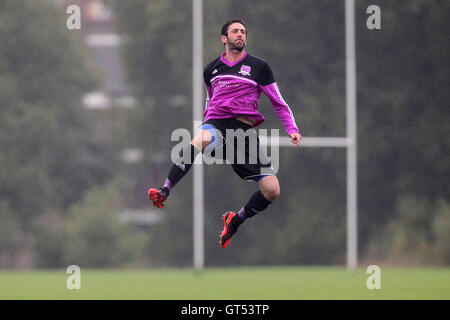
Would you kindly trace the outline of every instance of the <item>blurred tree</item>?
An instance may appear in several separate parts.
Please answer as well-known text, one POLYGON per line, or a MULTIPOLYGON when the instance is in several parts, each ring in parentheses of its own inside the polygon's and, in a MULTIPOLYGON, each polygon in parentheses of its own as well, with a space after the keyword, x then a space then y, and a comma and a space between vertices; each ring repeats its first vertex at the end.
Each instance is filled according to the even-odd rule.
POLYGON ((140 144, 149 156, 161 154, 165 156, 171 148, 167 138, 175 128, 190 127, 191 112, 190 105, 191 88, 190 84, 192 75, 191 68, 185 68, 191 64, 190 48, 191 34, 190 10, 190 3, 186 1, 157 1, 134 0, 119 2, 117 10, 119 29, 124 35, 123 55, 128 72, 128 78, 136 95, 140 99, 142 107, 130 115, 130 125, 137 136, 135 142, 140 144))
MULTIPOLYGON (((450 115, 448 111, 449 91, 445 84, 450 82, 449 75, 450 60, 448 53, 450 46, 448 13, 450 9, 447 1, 436 0, 432 1, 413 0, 405 2, 385 1, 357 1, 356 6, 357 43, 358 77, 358 100, 359 182, 360 238, 363 249, 371 237, 375 239, 384 226, 396 216, 403 216, 400 203, 402 198, 417 198, 416 201, 429 203, 428 208, 420 213, 427 222, 419 224, 422 233, 429 229, 429 222, 434 219, 436 203, 442 199, 449 200, 448 175, 450 168, 450 139, 450 115), (378 4, 381 9, 381 30, 373 31, 365 28, 365 19, 369 16, 364 12, 370 4, 378 4)), ((400 232, 406 232, 409 228, 404 219, 396 225, 400 232)))
POLYGON ((450 265, 450 232, 449 234, 450 226, 450 203, 444 200, 440 200, 437 204, 436 215, 432 226, 433 240, 433 244, 435 248, 435 252, 439 263, 446 265, 450 265))
POLYGON ((0 244, 0 267, 5 268, 14 266, 14 252, 20 248, 24 243, 24 235, 16 218, 13 211, 9 207, 5 201, 0 201, 0 235, 1 239, 0 244))
MULTIPOLYGON (((130 197, 137 198, 134 204, 148 206, 146 193, 149 187, 160 185, 170 170, 170 152, 175 143, 170 141, 172 130, 179 128, 186 128, 190 131, 192 126, 191 99, 191 81, 192 75, 191 66, 191 6, 189 1, 161 1, 132 0, 118 2, 117 11, 119 30, 123 37, 122 53, 124 58, 131 87, 139 101, 140 106, 129 113, 128 124, 129 131, 128 142, 144 151, 146 160, 134 166, 127 171, 127 178, 130 182, 131 187, 129 191, 130 197)), ((186 265, 191 263, 192 251, 191 246, 192 240, 191 208, 185 204, 191 203, 190 177, 172 194, 181 200, 178 205, 174 203, 165 207, 164 219, 161 225, 152 232, 152 237, 158 240, 148 250, 152 263, 160 265, 186 265)))
POLYGON ((0 166, 0 202, 5 204, 14 214, 17 224, 25 231, 29 231, 33 220, 41 215, 48 208, 67 208, 82 197, 86 189, 111 177, 114 162, 112 154, 104 146, 97 144, 90 134, 90 124, 87 116, 81 105, 81 95, 96 86, 98 82, 86 66, 85 57, 73 32, 66 28, 64 12, 54 6, 53 2, 44 0, 30 1, 5 0, 0 2, 0 166))
POLYGON ((68 265, 64 259, 68 245, 69 238, 65 229, 66 218, 67 214, 64 214, 55 210, 48 210, 35 220, 31 228, 34 235, 33 251, 35 255, 34 265, 39 268, 54 268, 67 267, 68 265))
POLYGON ((92 188, 80 202, 71 207, 69 221, 66 225, 65 229, 66 239, 63 261, 67 264, 77 264, 77 265, 91 268, 96 267, 111 267, 132 265, 137 259, 144 249, 149 239, 147 235, 140 231, 119 222, 118 215, 123 208, 123 199, 116 181, 104 186, 92 188))

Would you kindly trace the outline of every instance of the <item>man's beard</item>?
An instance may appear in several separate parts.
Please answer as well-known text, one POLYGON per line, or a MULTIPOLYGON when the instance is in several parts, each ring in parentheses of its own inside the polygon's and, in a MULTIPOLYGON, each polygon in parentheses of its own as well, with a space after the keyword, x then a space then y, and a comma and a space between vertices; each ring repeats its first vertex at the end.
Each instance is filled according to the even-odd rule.
POLYGON ((227 41, 230 50, 243 51, 243 50, 245 46, 245 42, 244 41, 237 43, 233 43, 227 36, 227 41))

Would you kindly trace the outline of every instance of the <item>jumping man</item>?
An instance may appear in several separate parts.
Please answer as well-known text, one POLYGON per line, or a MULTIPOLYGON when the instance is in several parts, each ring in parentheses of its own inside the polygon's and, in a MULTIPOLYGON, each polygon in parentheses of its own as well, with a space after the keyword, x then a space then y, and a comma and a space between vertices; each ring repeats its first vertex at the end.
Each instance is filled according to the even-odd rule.
POLYGON ((181 150, 179 159, 173 164, 163 187, 159 189, 150 188, 147 195, 156 207, 162 208, 169 195, 170 191, 187 173, 194 162, 196 156, 201 152, 210 154, 214 156, 220 150, 223 156, 231 162, 234 171, 244 180, 252 180, 258 183, 259 189, 238 212, 230 211, 223 214, 224 229, 220 235, 219 242, 223 248, 227 247, 231 238, 238 228, 246 219, 254 216, 264 210, 277 199, 280 193, 279 183, 270 161, 265 161, 259 153, 259 141, 255 128, 265 120, 262 114, 258 112, 258 102, 262 91, 267 95, 276 113, 291 139, 291 142, 298 146, 302 137, 295 122, 293 114, 281 95, 271 69, 267 62, 246 52, 244 48, 247 42, 247 32, 244 22, 238 18, 224 23, 221 32, 221 40, 225 47, 225 52, 206 66, 203 73, 207 94, 204 116, 204 122, 190 144, 181 150), (245 133, 246 139, 244 145, 238 143, 234 137, 230 137, 230 132, 240 131, 245 133), (245 163, 236 160, 239 152, 243 152, 246 159, 245 163), (232 149, 234 157, 226 156, 226 150, 232 149), (252 141, 257 144, 256 149, 252 148, 252 141))

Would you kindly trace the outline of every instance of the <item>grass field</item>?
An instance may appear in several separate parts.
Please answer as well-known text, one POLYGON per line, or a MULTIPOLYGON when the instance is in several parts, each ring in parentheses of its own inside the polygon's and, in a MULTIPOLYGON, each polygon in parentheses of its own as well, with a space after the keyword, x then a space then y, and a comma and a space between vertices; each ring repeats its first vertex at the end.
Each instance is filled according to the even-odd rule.
POLYGON ((343 299, 398 299, 402 300, 419 299, 450 299, 450 268, 381 268, 381 289, 367 290, 366 282, 369 275, 364 268, 352 273, 343 268, 311 267, 261 267, 257 268, 209 268, 199 274, 190 269, 110 270, 81 270, 81 290, 67 290, 66 281, 69 276, 64 270, 40 271, 0 271, 0 299, 6 300, 15 299, 127 299, 170 299, 233 300, 250 299, 254 300, 267 299, 283 300, 324 299, 328 300, 343 299))

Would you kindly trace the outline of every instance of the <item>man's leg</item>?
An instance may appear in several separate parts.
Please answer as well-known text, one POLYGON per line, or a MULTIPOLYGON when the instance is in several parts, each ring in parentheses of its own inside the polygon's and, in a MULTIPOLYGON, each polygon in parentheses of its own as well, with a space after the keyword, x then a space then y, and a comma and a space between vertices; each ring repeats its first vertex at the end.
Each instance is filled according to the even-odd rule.
POLYGON ((280 189, 279 182, 276 176, 277 175, 269 175, 261 178, 258 182, 258 183, 260 190, 264 197, 272 203, 274 201, 279 197, 280 193, 280 189))
POLYGON ((170 169, 168 177, 165 181, 164 186, 158 190, 154 188, 149 189, 148 194, 150 200, 152 200, 154 205, 159 208, 162 208, 169 195, 171 190, 188 172, 194 162, 195 158, 212 140, 212 136, 211 132, 205 129, 201 129, 192 140, 189 145, 183 148, 180 153, 180 157, 175 162, 170 169))
POLYGON ((220 243, 224 248, 227 247, 232 236, 237 230, 240 225, 248 218, 250 218, 266 209, 271 203, 277 199, 280 193, 279 181, 275 175, 267 175, 269 176, 264 176, 259 179, 258 184, 260 189, 253 194, 241 210, 236 213, 234 212, 227 212, 223 215, 224 225, 224 229, 220 237, 220 243))
POLYGON ((212 139, 212 135, 209 131, 204 129, 200 129, 196 136, 191 140, 190 145, 186 147, 181 150, 180 157, 172 166, 167 179, 165 186, 170 190, 185 176, 192 166, 197 155, 210 143, 212 139), (187 151, 189 155, 184 156, 187 151))
POLYGON ((231 238, 241 224, 247 219, 263 211, 279 196, 280 192, 279 182, 274 172, 270 172, 271 164, 259 151, 260 146, 256 131, 252 128, 244 125, 239 127, 245 131, 244 135, 238 136, 238 143, 234 142, 234 152, 235 160, 238 153, 245 156, 240 158, 246 159, 246 163, 242 164, 235 161, 232 166, 234 171, 244 180, 253 180, 257 182, 260 190, 256 191, 250 198, 243 208, 237 212, 227 211, 223 216, 224 228, 220 236, 219 241, 223 248, 227 247, 231 238), (253 143, 257 143, 255 149, 253 143))

